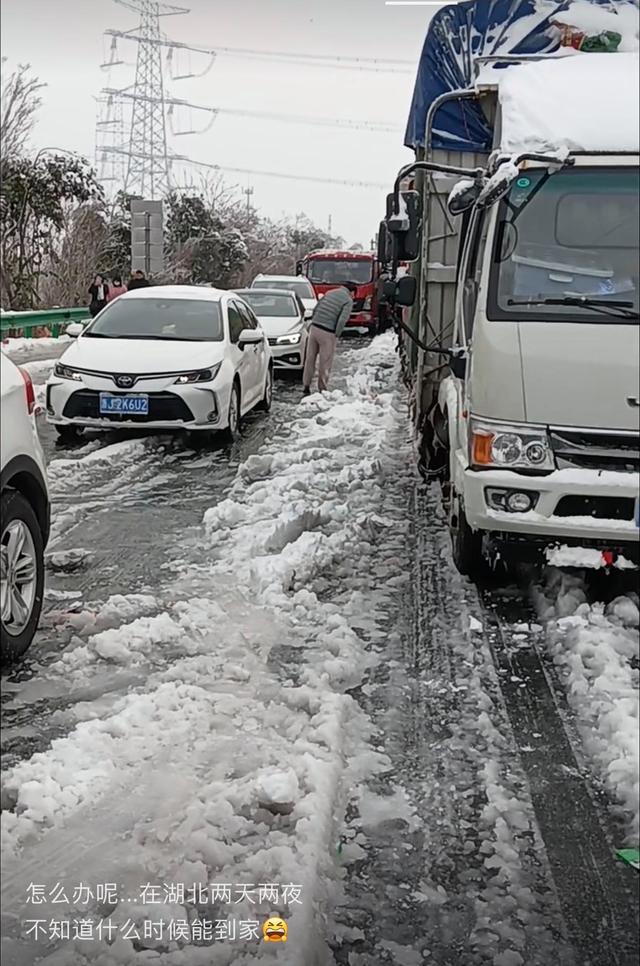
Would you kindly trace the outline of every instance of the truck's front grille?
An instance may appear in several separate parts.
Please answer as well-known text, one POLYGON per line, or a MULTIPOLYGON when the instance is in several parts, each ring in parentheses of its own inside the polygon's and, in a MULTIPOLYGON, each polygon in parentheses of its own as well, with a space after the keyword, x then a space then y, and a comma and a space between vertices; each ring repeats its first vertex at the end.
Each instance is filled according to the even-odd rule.
POLYGON ((636 473, 640 471, 640 435, 632 433, 609 433, 597 431, 576 430, 551 428, 550 433, 551 446, 556 458, 558 468, 577 468, 636 473))
POLYGON ((633 520, 634 514, 634 499, 625 497, 595 496, 574 495, 561 497, 552 515, 559 517, 592 517, 597 519, 620 520, 633 520))

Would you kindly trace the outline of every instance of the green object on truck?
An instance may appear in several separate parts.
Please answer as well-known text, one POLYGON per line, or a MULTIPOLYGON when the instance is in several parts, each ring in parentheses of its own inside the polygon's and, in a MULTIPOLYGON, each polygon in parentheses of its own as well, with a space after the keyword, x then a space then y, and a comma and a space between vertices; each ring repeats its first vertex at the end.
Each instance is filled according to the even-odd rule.
POLYGON ((640 871, 640 849, 621 849, 616 852, 617 856, 623 861, 637 870, 640 871))
POLYGON ((37 311, 9 311, 0 313, 0 328, 3 338, 20 333, 22 337, 31 338, 35 329, 46 328, 53 337, 58 337, 69 323, 90 319, 88 307, 75 307, 73 308, 60 308, 37 311))

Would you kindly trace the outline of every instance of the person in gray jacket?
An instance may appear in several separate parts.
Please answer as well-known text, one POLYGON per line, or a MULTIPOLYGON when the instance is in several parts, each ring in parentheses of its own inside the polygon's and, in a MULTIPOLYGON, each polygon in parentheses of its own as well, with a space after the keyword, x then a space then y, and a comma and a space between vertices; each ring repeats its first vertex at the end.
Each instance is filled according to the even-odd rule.
POLYGON ((303 395, 309 395, 316 367, 316 359, 318 362, 318 389, 322 392, 327 390, 337 342, 352 312, 353 306, 352 294, 357 287, 351 282, 343 282, 340 287, 329 291, 318 302, 313 313, 309 330, 303 376, 303 395))

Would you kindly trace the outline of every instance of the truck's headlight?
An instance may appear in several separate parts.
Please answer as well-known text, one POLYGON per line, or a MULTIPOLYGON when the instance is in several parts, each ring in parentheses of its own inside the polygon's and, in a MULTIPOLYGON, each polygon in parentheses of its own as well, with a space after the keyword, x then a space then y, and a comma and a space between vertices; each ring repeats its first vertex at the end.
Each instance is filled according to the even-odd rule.
POLYGON ((364 299, 363 308, 364 311, 368 311, 371 309, 372 301, 371 297, 370 296, 364 299))
POLYGON ((54 367, 53 374, 59 378, 77 381, 82 381, 82 376, 81 372, 71 367, 65 365, 59 362, 57 362, 54 367))
POLYGON ((555 469, 554 459, 545 428, 498 424, 472 419, 470 423, 470 464, 476 468, 502 468, 547 471, 555 469))
POLYGON ((295 345, 299 343, 301 338, 301 333, 295 333, 294 334, 286 335, 278 337, 276 341, 276 345, 295 345))

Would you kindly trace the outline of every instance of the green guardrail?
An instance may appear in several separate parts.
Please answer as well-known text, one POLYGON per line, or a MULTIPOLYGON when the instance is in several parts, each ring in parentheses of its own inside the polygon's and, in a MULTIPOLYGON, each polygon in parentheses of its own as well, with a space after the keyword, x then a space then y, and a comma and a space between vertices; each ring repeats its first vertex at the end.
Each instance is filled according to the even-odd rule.
POLYGON ((52 337, 58 337, 69 323, 90 319, 89 309, 85 307, 77 308, 62 308, 38 311, 9 311, 0 313, 0 331, 3 337, 12 336, 19 336, 29 338, 36 337, 33 332, 40 328, 45 328, 50 332, 52 337))

